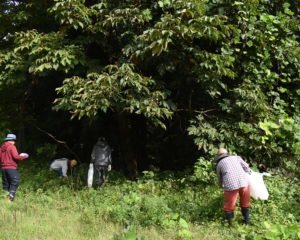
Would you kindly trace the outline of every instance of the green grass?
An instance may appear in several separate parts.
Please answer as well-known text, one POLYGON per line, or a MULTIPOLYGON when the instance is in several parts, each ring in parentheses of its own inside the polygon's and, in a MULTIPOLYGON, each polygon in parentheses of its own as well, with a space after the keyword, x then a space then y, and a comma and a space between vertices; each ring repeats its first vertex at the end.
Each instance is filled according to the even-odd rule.
POLYGON ((10 203, 2 197, 0 201, 0 239, 33 240, 66 240, 70 239, 83 240, 125 240, 138 239, 138 234, 149 240, 186 240, 197 239, 201 240, 262 239, 273 239, 263 237, 266 233, 275 231, 275 237, 285 236, 282 231, 291 232, 288 239, 297 239, 297 231, 300 231, 299 180, 293 176, 288 176, 278 172, 271 178, 265 179, 270 193, 270 199, 266 201, 252 201, 251 215, 252 219, 252 226, 241 226, 242 218, 238 207, 236 211, 235 223, 233 227, 229 227, 224 223, 222 207, 222 191, 214 183, 207 185, 189 181, 186 174, 176 175, 170 172, 159 174, 148 174, 136 181, 129 181, 116 172, 110 173, 109 180, 104 187, 96 190, 85 187, 86 181, 87 165, 81 165, 74 173, 72 178, 66 179, 60 179, 41 163, 28 162, 20 166, 21 184, 14 202, 10 203), (123 232, 128 226, 135 227, 137 232, 127 234, 123 232), (128 238, 129 234, 134 238, 128 238))
MULTIPOLYGON (((112 239, 114 235, 122 233, 125 225, 116 224, 98 216, 91 216, 84 212, 77 211, 77 207, 72 210, 66 199, 62 202, 55 200, 50 204, 42 203, 29 197, 26 198, 20 197, 11 203, 1 198, 0 204, 1 232, 0 240, 9 240, 13 239, 20 240, 66 240, 70 239, 85 240, 102 240, 112 239)), ((168 239, 180 239, 175 229, 171 228, 167 229, 152 226, 150 227, 142 227, 138 228, 138 233, 142 235, 147 239, 155 239, 159 240, 168 239)), ((214 227, 202 226, 192 226, 190 230, 193 235, 193 239, 204 239, 209 240, 222 239, 222 235, 221 231, 216 231, 214 227)), ((224 228, 225 232, 229 229, 224 228)))
POLYGON ((1 219, 3 219, 3 223, 1 225, 1 239, 40 240, 79 239, 77 240, 90 239, 110 239, 113 232, 117 232, 121 229, 113 224, 108 224, 103 221, 99 220, 98 225, 92 224, 88 224, 81 221, 81 214, 74 211, 65 212, 54 208, 48 208, 47 204, 46 206, 37 205, 33 202, 22 202, 22 198, 13 203, 1 202, 1 219))

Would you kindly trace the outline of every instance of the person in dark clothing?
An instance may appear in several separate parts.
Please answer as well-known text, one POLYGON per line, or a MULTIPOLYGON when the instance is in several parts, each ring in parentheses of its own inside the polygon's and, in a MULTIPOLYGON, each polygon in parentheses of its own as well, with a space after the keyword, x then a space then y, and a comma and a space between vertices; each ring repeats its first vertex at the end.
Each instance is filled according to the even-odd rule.
POLYGON ((15 195, 18 187, 20 183, 20 176, 17 170, 17 168, 18 164, 17 164, 16 160, 23 160, 29 157, 30 156, 26 153, 21 153, 19 156, 17 149, 15 145, 16 137, 16 135, 12 134, 7 134, 6 138, 3 140, 7 141, 1 146, 0 151, 0 160, 2 168, 2 178, 3 190, 7 192, 8 193, 8 197, 10 201, 14 201, 15 195))
POLYGON ((91 155, 91 163, 93 163, 94 171, 95 188, 96 187, 100 187, 105 181, 105 179, 107 172, 111 170, 111 162, 112 164, 111 156, 112 150, 103 137, 99 137, 96 143, 93 148, 91 155))

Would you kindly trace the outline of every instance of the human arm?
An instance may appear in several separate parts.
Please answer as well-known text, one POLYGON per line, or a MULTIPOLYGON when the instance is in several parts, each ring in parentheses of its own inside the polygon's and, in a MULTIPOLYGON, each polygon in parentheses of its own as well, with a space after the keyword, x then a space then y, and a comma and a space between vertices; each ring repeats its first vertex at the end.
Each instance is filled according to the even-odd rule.
POLYGON ((113 151, 108 145, 108 165, 109 163, 108 167, 108 171, 111 171, 112 167, 111 165, 112 163, 112 151, 113 151))
POLYGON ((13 159, 16 160, 23 160, 27 158, 28 157, 27 155, 23 156, 25 155, 19 155, 17 150, 15 146, 13 145, 11 145, 11 147, 9 149, 10 154, 13 159))
POLYGON ((68 164, 68 160, 64 160, 66 161, 62 161, 61 165, 62 163, 62 172, 64 177, 67 177, 68 164))
POLYGON ((96 153, 95 152, 95 148, 94 146, 91 154, 91 161, 89 162, 94 163, 95 163, 96 153))
POLYGON ((216 171, 216 172, 218 179, 218 183, 221 188, 223 185, 223 181, 221 169, 218 165, 216 171))
POLYGON ((112 152, 113 150, 108 146, 109 147, 108 154, 108 162, 110 166, 112 163, 112 152))
POLYGON ((251 170, 248 164, 240 157, 238 157, 239 159, 239 161, 243 169, 246 173, 251 174, 251 170))

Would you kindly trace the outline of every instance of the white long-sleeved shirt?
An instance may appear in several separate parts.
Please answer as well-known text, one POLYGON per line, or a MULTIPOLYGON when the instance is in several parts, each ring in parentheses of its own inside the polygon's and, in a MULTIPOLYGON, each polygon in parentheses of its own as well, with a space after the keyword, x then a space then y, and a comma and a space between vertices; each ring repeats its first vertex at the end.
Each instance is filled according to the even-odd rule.
POLYGON ((50 168, 53 169, 62 169, 63 176, 67 177, 68 163, 69 159, 65 158, 59 158, 61 159, 56 159, 51 163, 50 168))

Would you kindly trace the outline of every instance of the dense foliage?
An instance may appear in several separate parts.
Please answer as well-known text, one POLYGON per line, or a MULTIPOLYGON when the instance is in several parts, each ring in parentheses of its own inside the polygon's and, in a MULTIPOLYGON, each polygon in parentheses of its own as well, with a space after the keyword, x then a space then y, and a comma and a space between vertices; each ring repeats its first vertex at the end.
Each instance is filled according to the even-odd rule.
MULTIPOLYGON (((60 138, 77 140, 68 140, 79 153, 79 146, 88 145, 83 151, 89 152, 91 143, 87 139, 94 139, 101 133, 107 136, 116 147, 119 158, 118 168, 127 168, 128 175, 135 176, 139 170, 146 169, 152 164, 164 168, 183 168, 191 165, 200 154, 206 162, 220 144, 226 146, 231 152, 243 155, 246 159, 263 167, 283 165, 286 158, 295 162, 299 160, 300 147, 299 90, 300 49, 299 44, 299 1, 263 0, 232 1, 218 0, 211 1, 201 0, 138 0, 114 1, 108 0, 90 1, 86 0, 24 1, 3 1, 0 6, 0 45, 0 63, 1 133, 5 133, 8 129, 37 136, 34 141, 45 140, 28 128, 38 125, 50 132, 55 132, 60 138), (82 120, 66 121, 66 115, 55 113, 51 109, 54 100, 54 109, 67 111, 82 120), (188 134, 193 138, 196 146, 192 145, 188 134), (91 125, 89 119, 99 126, 91 125)), ((84 160, 89 155, 83 155, 84 160)))
POLYGON ((110 172, 106 185, 96 190, 86 187, 86 171, 89 164, 82 164, 80 168, 74 169, 72 177, 65 179, 57 178, 54 172, 49 171, 42 162, 27 160, 21 165, 20 170, 22 178, 22 184, 19 189, 14 203, 9 204, 0 199, 1 213, 4 220, 2 234, 3 239, 10 239, 11 235, 18 239, 32 239, 41 236, 45 239, 105 239, 111 239, 115 235, 114 240, 120 240, 139 239, 138 236, 144 235, 146 239, 175 239, 182 240, 201 239, 205 240, 230 239, 264 240, 271 239, 299 239, 300 230, 299 187, 299 180, 296 176, 285 171, 273 169, 271 177, 266 177, 265 182, 268 188, 270 196, 267 201, 252 200, 251 215, 251 226, 242 226, 242 217, 239 206, 236 210, 234 224, 230 229, 224 221, 222 208, 223 198, 223 191, 217 187, 215 182, 209 185, 196 182, 192 179, 190 174, 179 172, 164 172, 158 173, 147 171, 136 181, 129 181, 117 172, 110 172), (110 223, 120 227, 110 230, 110 223), (150 232, 145 230, 153 227, 157 230, 150 232), (127 229, 123 234, 122 228, 127 229))
POLYGON ((39 238, 90 239, 143 239, 143 232, 152 227, 156 230, 148 235, 149 239, 299 239, 299 213, 300 94, 299 0, 252 0, 238 1, 216 0, 2 0, 0 7, 0 142, 9 131, 18 135, 17 145, 20 152, 28 152, 31 156, 20 169, 22 181, 15 203, 9 205, 0 200, 4 225, 1 233, 4 238, 27 239, 39 238), (231 153, 240 155, 257 170, 269 169, 273 176, 265 179, 271 197, 268 201, 252 201, 252 226, 240 226, 241 216, 238 210, 233 228, 227 228, 223 223, 222 202, 222 190, 216 186, 215 167, 211 160, 219 146, 225 146, 231 153), (99 136, 105 136, 113 149, 113 170, 105 187, 96 190, 85 187, 87 168, 92 146, 99 136), (58 179, 47 169, 52 159, 65 156, 77 158, 81 163, 69 179, 58 179), (110 225, 125 226, 125 232, 109 231, 110 225), (122 171, 137 181, 123 177, 122 171), (80 231, 71 224, 80 226, 80 231), (181 170, 180 172, 159 170, 181 170), (44 220, 44 224, 35 224, 44 220))

